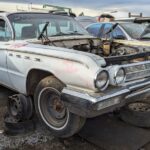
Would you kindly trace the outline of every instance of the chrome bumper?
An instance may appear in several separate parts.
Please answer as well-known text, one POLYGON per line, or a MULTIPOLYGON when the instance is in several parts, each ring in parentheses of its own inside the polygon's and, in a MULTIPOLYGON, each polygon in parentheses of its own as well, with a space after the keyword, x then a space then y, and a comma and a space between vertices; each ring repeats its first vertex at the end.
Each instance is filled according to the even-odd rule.
POLYGON ((126 84, 120 87, 116 88, 112 87, 114 88, 108 90, 104 93, 98 93, 92 94, 90 95, 85 92, 76 91, 72 89, 64 88, 62 92, 61 97, 65 104, 69 109, 71 112, 87 118, 93 117, 106 113, 113 111, 118 108, 122 107, 123 106, 127 103, 136 100, 140 100, 150 96, 150 78, 147 78, 147 79, 134 83, 126 84))

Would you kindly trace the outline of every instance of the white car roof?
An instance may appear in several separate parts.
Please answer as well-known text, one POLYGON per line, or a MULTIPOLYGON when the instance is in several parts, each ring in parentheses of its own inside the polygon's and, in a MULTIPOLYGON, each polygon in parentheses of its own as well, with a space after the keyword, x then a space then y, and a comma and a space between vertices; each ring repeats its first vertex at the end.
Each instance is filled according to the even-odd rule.
POLYGON ((20 11, 21 12, 16 11, 18 12, 0 12, 0 16, 7 17, 8 15, 15 14, 21 14, 19 13, 24 14, 30 14, 34 13, 35 15, 35 13, 40 14, 50 14, 47 12, 28 12, 22 11, 24 12, 20 11))
POLYGON ((113 21, 115 22, 99 22, 93 23, 85 27, 86 28, 87 28, 92 25, 97 24, 105 24, 109 23, 113 24, 120 23, 118 24, 130 23, 134 23, 132 22, 125 22, 115 21, 117 22, 113 21))

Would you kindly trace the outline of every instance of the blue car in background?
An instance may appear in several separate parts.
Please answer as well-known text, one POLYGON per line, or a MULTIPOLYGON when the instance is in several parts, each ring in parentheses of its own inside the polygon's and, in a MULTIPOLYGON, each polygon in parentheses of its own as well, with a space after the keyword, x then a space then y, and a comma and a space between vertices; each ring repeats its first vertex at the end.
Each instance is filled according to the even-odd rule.
MULTIPOLYGON (((130 22, 120 22, 116 28, 111 33, 106 36, 108 37, 112 36, 114 40, 115 39, 130 40, 146 40, 150 39, 150 31, 146 33, 144 33, 145 30, 150 29, 150 25, 148 23, 142 24, 130 22)), ((104 34, 107 33, 112 27, 112 26, 116 24, 116 22, 107 22, 109 23, 104 22, 102 23, 96 23, 88 25, 86 28, 87 31, 94 36, 101 38, 105 38, 106 35, 104 34)))
POLYGON ((107 44, 107 48, 106 50, 102 49, 105 51, 107 51, 107 55, 123 55, 132 53, 136 53, 146 51, 150 51, 150 24, 148 23, 143 23, 125 22, 104 22, 100 23, 94 23, 87 26, 86 29, 90 34, 101 39, 105 48, 107 44), (108 43, 109 41, 109 45, 108 43))

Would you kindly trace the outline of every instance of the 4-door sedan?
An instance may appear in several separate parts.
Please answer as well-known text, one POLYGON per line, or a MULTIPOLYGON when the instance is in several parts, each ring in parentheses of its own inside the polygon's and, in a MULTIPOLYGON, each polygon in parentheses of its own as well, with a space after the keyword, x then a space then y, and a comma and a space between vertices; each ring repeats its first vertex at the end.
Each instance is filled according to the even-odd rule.
MULTIPOLYGON (((101 43, 99 39, 89 35, 87 31, 72 18, 67 16, 55 15, 50 13, 28 12, 19 12, 13 13, 5 12, 0 14, 0 84, 18 93, 9 98, 9 115, 17 122, 32 119, 34 113, 36 114, 42 124, 51 132, 56 136, 61 137, 68 137, 78 132, 83 126, 87 118, 95 117, 107 113, 112 112, 119 108, 123 107, 127 102, 133 102, 133 99, 139 99, 139 96, 144 97, 150 94, 150 70, 149 68, 150 62, 147 58, 143 58, 141 62, 131 62, 131 59, 133 59, 141 57, 141 53, 134 54, 134 58, 131 58, 130 55, 122 55, 118 57, 100 55, 96 55, 101 51, 100 47, 101 43)), ((150 55, 149 49, 144 51, 146 56, 150 55)))

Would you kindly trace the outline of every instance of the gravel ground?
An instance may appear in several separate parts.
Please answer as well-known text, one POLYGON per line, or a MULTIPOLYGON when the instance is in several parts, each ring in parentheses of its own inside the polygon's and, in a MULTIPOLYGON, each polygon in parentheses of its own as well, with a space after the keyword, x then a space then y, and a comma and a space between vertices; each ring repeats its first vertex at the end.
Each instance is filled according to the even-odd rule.
MULTIPOLYGON (((38 125, 36 129, 33 131, 23 135, 13 136, 9 136, 4 134, 4 128, 3 115, 5 114, 6 110, 5 106, 4 108, 0 107, 0 150, 103 150, 99 148, 83 139, 77 135, 67 139, 60 139, 55 137, 51 134, 46 132, 38 125)), ((150 143, 149 143, 139 150, 150 150, 150 143)))
POLYGON ((77 135, 67 139, 59 139, 55 137, 49 133, 49 134, 46 132, 39 126, 36 130, 26 134, 27 135, 10 136, 3 134, 4 126, 3 120, 3 116, 7 108, 3 107, 1 108, 0 109, 0 150, 40 150, 81 150, 79 149, 86 150, 100 150, 97 147, 89 143, 81 138, 77 135))

